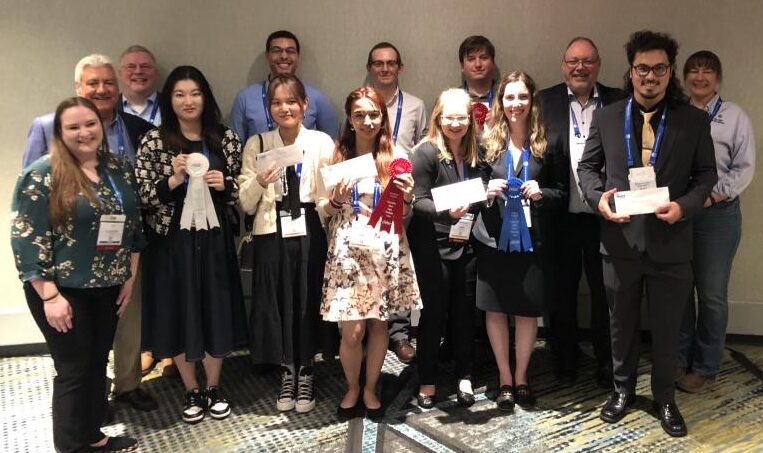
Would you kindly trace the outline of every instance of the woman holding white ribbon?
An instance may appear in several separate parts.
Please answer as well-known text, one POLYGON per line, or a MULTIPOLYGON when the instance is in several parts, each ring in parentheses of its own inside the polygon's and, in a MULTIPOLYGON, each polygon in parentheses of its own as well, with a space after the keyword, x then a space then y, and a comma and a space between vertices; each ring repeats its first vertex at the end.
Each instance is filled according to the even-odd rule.
POLYGON ((271 78, 266 94, 271 116, 278 126, 276 130, 252 136, 245 145, 242 173, 239 178, 240 205, 245 212, 254 216, 253 241, 254 252, 253 299, 250 320, 250 338, 252 359, 256 363, 281 363, 281 388, 276 401, 277 410, 284 411, 295 410, 303 414, 315 408, 313 385, 313 359, 316 349, 321 287, 326 253, 326 237, 316 208, 318 169, 319 159, 330 160, 334 147, 334 141, 325 133, 305 128, 302 123, 309 102, 303 83, 293 74, 278 74, 271 78))
POLYGON ((345 420, 359 415, 360 406, 365 406, 368 418, 378 422, 385 414, 376 389, 387 349, 388 341, 387 321, 390 315, 421 307, 421 301, 407 240, 402 225, 402 217, 411 213, 413 181, 410 163, 404 156, 393 156, 391 135, 386 106, 381 97, 373 88, 363 87, 350 92, 345 103, 346 119, 331 162, 337 163, 371 154, 378 176, 358 179, 347 173, 329 192, 323 187, 323 180, 319 179, 318 211, 330 218, 328 230, 329 243, 323 288, 323 299, 320 311, 325 321, 340 322, 341 334, 340 357, 348 388, 337 409, 338 418, 345 420), (363 339, 367 335, 365 388, 360 387, 360 374, 363 357, 363 339), (383 212, 391 215, 376 218, 383 212), (373 227, 378 219, 382 224, 373 227))
POLYGON ((182 419, 190 424, 201 421, 207 411, 214 418, 221 419, 230 415, 230 406, 219 386, 223 360, 233 349, 246 343, 245 313, 234 241, 234 232, 226 216, 226 208, 234 204, 238 197, 237 175, 240 169, 241 145, 235 133, 221 124, 221 114, 207 81, 199 70, 191 66, 179 66, 170 73, 161 92, 160 102, 164 123, 144 136, 137 152, 137 168, 138 192, 147 214, 149 245, 144 256, 143 279, 144 304, 143 321, 144 348, 151 350, 156 358, 174 357, 186 390, 182 419), (196 361, 202 361, 206 377, 206 388, 201 390, 195 374, 196 361))
POLYGON ((524 72, 512 72, 502 78, 491 112, 492 120, 484 139, 486 168, 483 176, 488 182, 488 207, 482 211, 473 230, 477 260, 477 307, 486 312, 486 327, 499 372, 499 392, 496 402, 499 410, 512 411, 515 403, 531 407, 536 400, 529 386, 527 371, 537 333, 538 319, 544 307, 546 281, 552 281, 549 277, 553 233, 552 224, 554 212, 567 206, 567 167, 558 151, 548 148, 540 116, 540 107, 536 101, 535 82, 524 72), (509 365, 510 338, 509 317, 513 315, 516 327, 515 343, 516 364, 513 375, 509 365))

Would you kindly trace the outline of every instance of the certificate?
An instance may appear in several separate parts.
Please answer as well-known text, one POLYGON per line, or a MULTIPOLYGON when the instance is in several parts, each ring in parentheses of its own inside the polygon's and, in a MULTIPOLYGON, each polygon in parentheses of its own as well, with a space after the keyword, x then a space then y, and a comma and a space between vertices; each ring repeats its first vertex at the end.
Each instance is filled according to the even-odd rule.
POLYGON ((277 148, 258 154, 256 164, 257 172, 261 173, 266 171, 270 168, 286 167, 294 165, 302 162, 304 153, 301 147, 296 144, 277 148))
POLYGON ((658 206, 668 203, 670 200, 668 187, 660 187, 656 188, 618 192, 614 194, 616 213, 624 215, 653 214, 658 206))
POLYGON ((368 177, 374 177, 378 175, 377 171, 376 164, 371 153, 367 153, 359 157, 354 158, 332 165, 321 168, 320 170, 326 189, 330 189, 343 179, 350 181, 356 181, 368 177))
POLYGON ((481 202, 486 200, 486 191, 483 185, 481 177, 473 179, 438 187, 432 188, 431 192, 436 211, 443 211, 458 208, 472 203, 481 202))

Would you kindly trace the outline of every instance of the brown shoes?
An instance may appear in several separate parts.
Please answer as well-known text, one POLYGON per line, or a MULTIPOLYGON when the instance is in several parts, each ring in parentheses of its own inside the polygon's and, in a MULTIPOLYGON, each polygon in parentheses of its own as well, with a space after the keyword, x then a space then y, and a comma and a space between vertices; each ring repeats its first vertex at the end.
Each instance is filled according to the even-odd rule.
POLYGON ((700 393, 706 385, 713 383, 715 380, 715 376, 705 376, 691 372, 690 372, 677 380, 677 387, 682 390, 688 393, 700 393))
POLYGON ((415 359, 416 355, 416 351, 412 344, 407 340, 396 340, 391 343, 390 348, 395 354, 400 362, 406 364, 411 363, 415 359))

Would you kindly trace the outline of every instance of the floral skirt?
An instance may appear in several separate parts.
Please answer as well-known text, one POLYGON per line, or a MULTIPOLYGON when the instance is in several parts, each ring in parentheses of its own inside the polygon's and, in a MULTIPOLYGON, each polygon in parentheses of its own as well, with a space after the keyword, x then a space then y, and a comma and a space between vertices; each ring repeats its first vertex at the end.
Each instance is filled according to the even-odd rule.
POLYGON ((354 214, 343 212, 343 214, 332 219, 329 229, 330 239, 323 283, 323 297, 321 307, 321 314, 324 320, 332 322, 373 318, 386 321, 393 315, 422 307, 421 298, 408 242, 404 234, 399 235, 372 229, 370 247, 356 247, 351 245, 351 239, 357 231, 357 223, 365 224, 368 218, 361 216, 356 220, 354 214))

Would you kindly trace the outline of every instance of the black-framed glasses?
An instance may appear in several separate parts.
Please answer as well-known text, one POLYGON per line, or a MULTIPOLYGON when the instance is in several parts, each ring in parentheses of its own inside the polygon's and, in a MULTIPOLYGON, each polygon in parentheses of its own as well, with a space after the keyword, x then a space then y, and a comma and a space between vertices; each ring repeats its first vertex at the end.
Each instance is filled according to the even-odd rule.
POLYGON ((651 72, 653 72, 655 76, 660 77, 665 75, 671 67, 669 65, 661 63, 653 66, 642 64, 632 66, 638 76, 642 77, 646 77, 651 72))
POLYGON ((598 63, 598 59, 572 59, 568 60, 564 60, 564 62, 568 68, 573 69, 580 65, 586 68, 590 68, 598 63))

